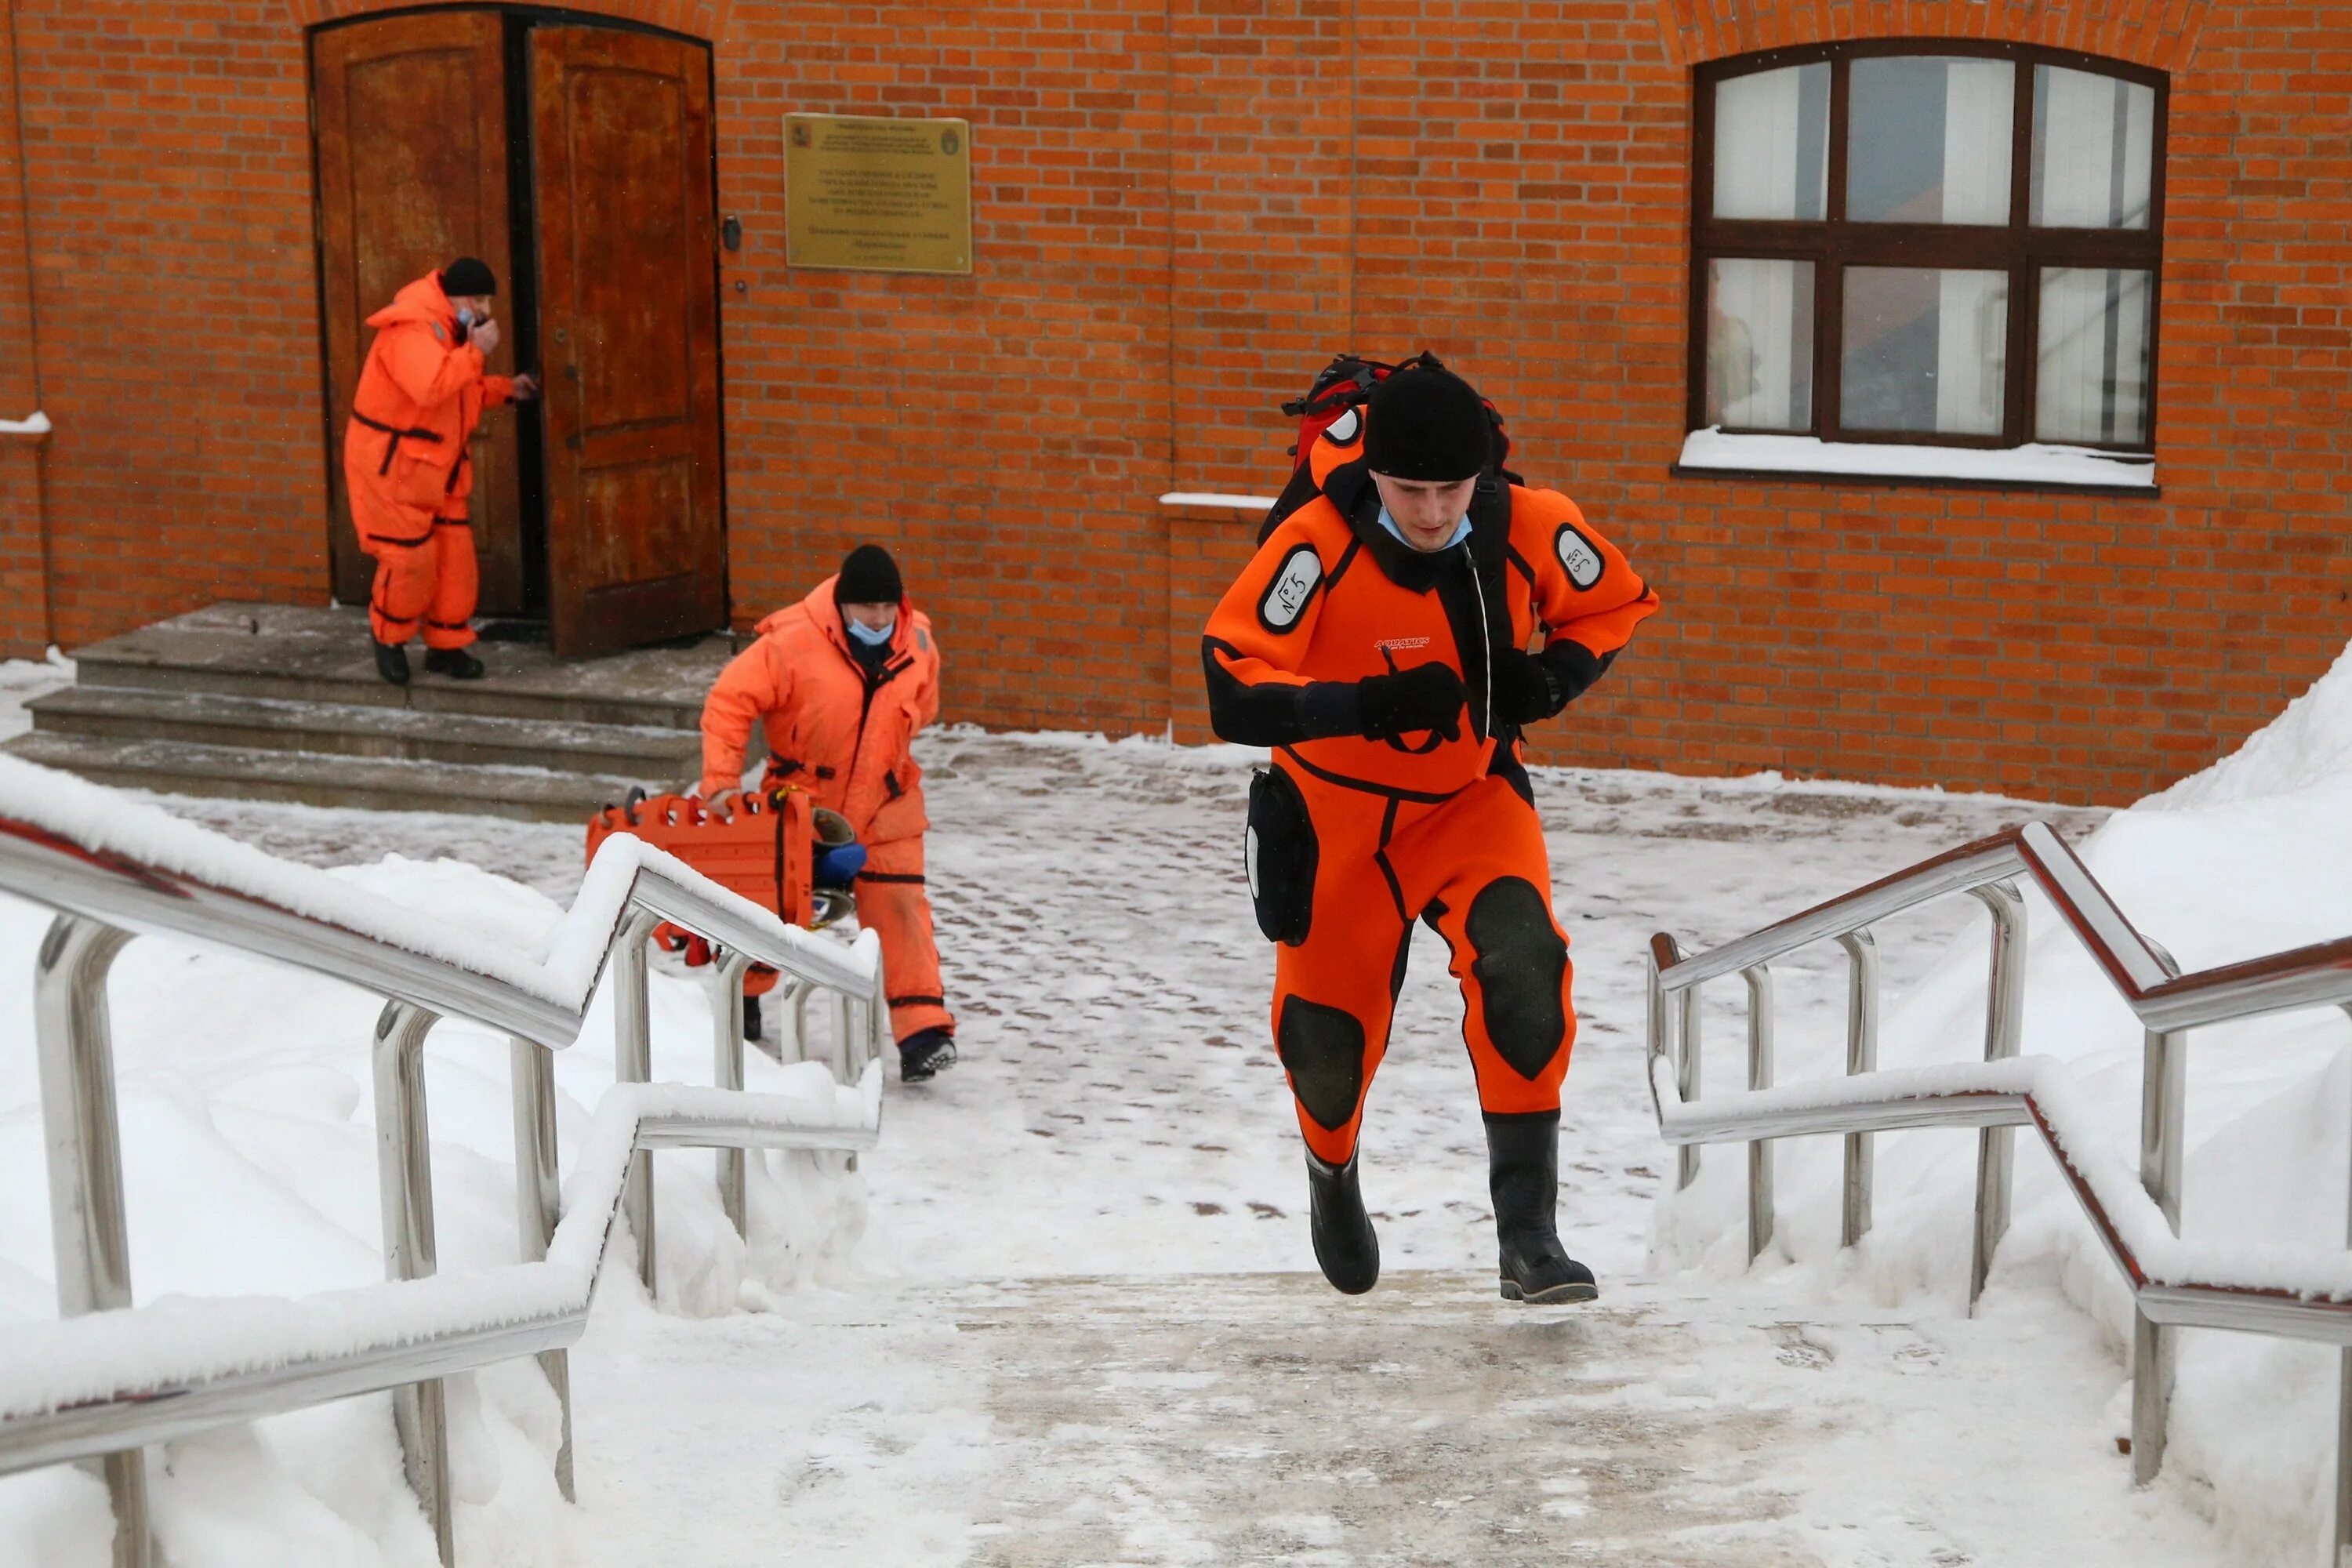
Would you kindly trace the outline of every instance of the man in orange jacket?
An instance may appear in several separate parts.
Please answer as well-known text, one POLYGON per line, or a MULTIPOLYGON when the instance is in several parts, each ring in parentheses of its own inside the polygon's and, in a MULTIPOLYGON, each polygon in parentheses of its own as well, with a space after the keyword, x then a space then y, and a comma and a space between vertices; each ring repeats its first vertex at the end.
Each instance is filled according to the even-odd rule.
POLYGON ((1415 921, 1442 936, 1465 999, 1464 1031, 1486 1124, 1503 1297, 1526 1301, 1590 1300, 1598 1293, 1590 1269, 1568 1256, 1556 1233, 1559 1098, 1574 1036, 1567 939, 1552 914, 1548 854, 1519 749, 1523 726, 1553 717, 1601 676, 1659 600, 1565 495, 1508 483, 1499 471, 1493 419, 1475 390, 1442 366, 1403 368, 1379 384, 1363 410, 1361 457, 1325 472, 1319 493, 1278 525, 1215 610, 1202 641, 1212 721, 1222 739, 1274 748, 1273 766, 1253 780, 1247 842, 1249 881, 1262 931, 1277 947, 1272 1026, 1307 1148, 1313 1248, 1328 1280, 1345 1293, 1368 1291, 1378 1279, 1378 1246, 1358 1183, 1358 1139, 1367 1090, 1383 1054, 1415 921))
POLYGON ((534 377, 488 374, 484 363, 502 340, 492 312, 497 283, 488 265, 474 258, 461 258, 401 289, 393 302, 367 320, 376 332, 361 374, 342 450, 347 495, 362 548, 378 563, 369 612, 377 668, 385 680, 403 686, 411 679, 404 644, 423 629, 426 670, 461 679, 479 679, 485 667, 468 651, 479 580, 467 507, 473 477, 468 447, 484 409, 536 395, 534 377))
POLYGON ((954 1021, 947 1008, 925 879, 923 835, 929 825, 911 739, 938 713, 940 659, 929 618, 907 600, 897 563, 882 547, 866 543, 851 552, 839 572, 796 604, 761 621, 758 639, 726 666, 704 707, 701 793, 709 809, 725 812, 738 795, 751 729, 763 723, 770 756, 763 785, 799 784, 847 819, 867 853, 854 887, 860 923, 880 936, 889 1006, 905 1081, 925 1080, 955 1060, 954 1021))

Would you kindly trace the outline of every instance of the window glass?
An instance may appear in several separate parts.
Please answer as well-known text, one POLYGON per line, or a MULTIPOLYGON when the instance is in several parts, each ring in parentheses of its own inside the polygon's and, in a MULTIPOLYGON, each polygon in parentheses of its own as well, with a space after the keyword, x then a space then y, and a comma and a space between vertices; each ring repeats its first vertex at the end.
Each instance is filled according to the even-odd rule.
POLYGON ((1851 64, 1848 139, 1847 216, 1851 221, 2005 226, 2009 221, 2016 67, 2006 61, 1939 57, 1863 58, 1851 64))
POLYGON ((1814 264, 1808 261, 1717 258, 1708 265, 1706 423, 1735 428, 1796 431, 1809 429, 1812 421, 1814 264))
POLYGON ((2037 380, 2036 439, 2099 444, 2138 444, 2147 440, 2153 274, 2143 270, 2047 268, 2041 272, 2037 380))
POLYGON ((2033 107, 2032 220, 2036 226, 2146 229, 2149 220, 2156 93, 2151 86, 2049 65, 2036 66, 2033 107))
POLYGON ((1827 158, 1832 67, 1822 62, 1725 79, 1716 86, 1714 215, 1724 218, 1819 221, 1826 216, 1827 158))
POLYGON ((1840 422, 1848 429, 1964 436, 1998 436, 2003 427, 2008 304, 2007 274, 1996 271, 1856 267, 1844 272, 1840 422))

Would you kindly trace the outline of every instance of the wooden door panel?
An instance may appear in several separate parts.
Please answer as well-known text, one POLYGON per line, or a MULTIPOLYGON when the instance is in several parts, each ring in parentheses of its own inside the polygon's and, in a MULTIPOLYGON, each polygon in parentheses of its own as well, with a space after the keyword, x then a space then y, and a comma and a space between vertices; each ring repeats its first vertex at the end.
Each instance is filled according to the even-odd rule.
POLYGON ((720 488, 716 276, 708 52, 669 37, 551 26, 532 33, 532 109, 543 358, 548 372, 547 440, 550 599, 557 652, 575 657, 720 627, 726 616, 720 488))
MULTIPOLYGON (((502 280, 501 314, 513 300, 503 23, 497 14, 452 12, 394 16, 321 32, 312 39, 312 70, 328 382, 331 550, 336 597, 347 603, 366 603, 373 567, 353 538, 341 475, 341 448, 359 372, 373 334, 363 322, 402 287, 460 254, 480 257, 502 280)), ((513 613, 525 605, 516 414, 496 411, 485 418, 474 442, 475 480, 470 507, 481 569, 482 609, 492 614, 513 613)), ((511 349, 502 343, 491 367, 510 374, 511 349)))

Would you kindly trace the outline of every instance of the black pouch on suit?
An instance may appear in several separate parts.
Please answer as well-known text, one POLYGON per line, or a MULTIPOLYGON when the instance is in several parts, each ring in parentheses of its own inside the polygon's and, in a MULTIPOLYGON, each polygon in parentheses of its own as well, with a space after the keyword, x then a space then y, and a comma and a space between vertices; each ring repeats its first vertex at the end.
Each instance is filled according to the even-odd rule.
POLYGON ((1266 940, 1295 946, 1305 941, 1310 924, 1318 851, 1313 825, 1298 786, 1279 769, 1268 768, 1255 771, 1250 788, 1244 861, 1257 922, 1266 940))

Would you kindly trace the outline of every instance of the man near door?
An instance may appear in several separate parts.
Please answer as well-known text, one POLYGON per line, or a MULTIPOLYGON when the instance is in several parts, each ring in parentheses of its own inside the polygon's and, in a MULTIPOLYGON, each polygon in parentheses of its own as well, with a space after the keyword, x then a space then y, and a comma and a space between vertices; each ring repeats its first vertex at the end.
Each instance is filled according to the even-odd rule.
POLYGON ((896 561, 879 545, 864 544, 850 552, 838 574, 793 605, 760 622, 757 640, 728 664, 709 695, 702 715, 703 761, 700 792, 709 808, 724 814, 740 795, 747 744, 754 723, 763 724, 770 755, 762 787, 798 784, 847 819, 868 855, 854 886, 859 922, 880 936, 889 1007, 905 1082, 925 1080, 955 1060, 954 1021, 947 1008, 925 879, 923 835, 929 825, 912 739, 938 712, 940 658, 929 619, 907 599, 896 561))
POLYGON ((460 679, 479 679, 485 668, 469 651, 478 579, 467 504, 474 475, 468 447, 484 409, 536 395, 535 377, 488 374, 484 364, 502 339, 493 310, 497 281, 487 263, 462 257, 402 288, 391 303, 367 320, 376 332, 360 375, 342 450, 346 488, 361 548, 377 562, 369 615, 377 668, 383 679, 403 686, 411 679, 404 644, 423 631, 426 670, 460 679))

